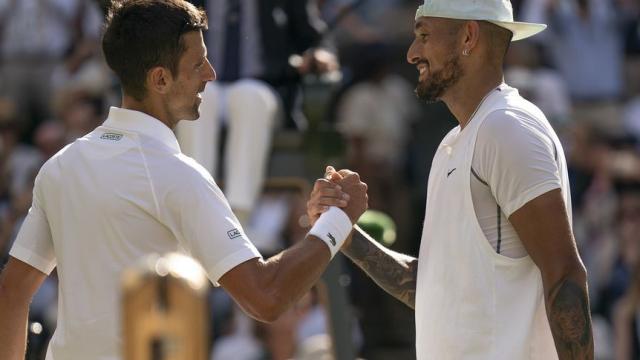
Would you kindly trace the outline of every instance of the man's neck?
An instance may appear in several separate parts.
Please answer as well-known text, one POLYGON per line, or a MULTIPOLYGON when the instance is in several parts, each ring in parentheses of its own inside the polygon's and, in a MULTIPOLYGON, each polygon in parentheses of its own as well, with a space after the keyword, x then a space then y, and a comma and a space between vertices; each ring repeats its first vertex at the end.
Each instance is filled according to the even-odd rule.
POLYGON ((175 128, 176 123, 174 123, 168 113, 164 108, 153 103, 151 100, 147 99, 140 101, 124 94, 122 102, 122 108, 142 112, 158 120, 164 124, 171 129, 175 128))
POLYGON ((449 89, 442 99, 452 113, 458 121, 462 129, 467 125, 487 94, 499 86, 504 81, 502 72, 492 74, 488 73, 474 72, 482 75, 475 76, 466 76, 460 79, 454 86, 449 89))

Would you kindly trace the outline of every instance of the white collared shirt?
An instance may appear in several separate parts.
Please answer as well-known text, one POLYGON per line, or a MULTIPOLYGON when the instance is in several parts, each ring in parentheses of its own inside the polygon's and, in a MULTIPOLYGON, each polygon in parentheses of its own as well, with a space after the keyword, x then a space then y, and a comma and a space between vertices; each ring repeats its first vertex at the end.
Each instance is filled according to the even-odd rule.
POLYGON ((9 254, 49 275, 56 265, 60 283, 57 328, 49 347, 47 359, 120 359, 120 276, 122 271, 147 254, 185 250, 202 264, 212 282, 217 282, 222 275, 239 264, 260 255, 244 233, 221 191, 207 171, 192 159, 182 154, 173 132, 157 119, 140 112, 112 107, 107 120, 92 132, 64 148, 44 165, 36 178, 32 207, 9 254))

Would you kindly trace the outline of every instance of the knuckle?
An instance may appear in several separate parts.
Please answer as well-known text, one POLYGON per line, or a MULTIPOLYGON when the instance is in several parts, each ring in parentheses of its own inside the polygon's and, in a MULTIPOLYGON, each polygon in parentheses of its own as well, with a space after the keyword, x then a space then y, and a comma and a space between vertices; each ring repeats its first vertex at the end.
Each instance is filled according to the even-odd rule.
POLYGON ((338 199, 331 197, 326 197, 323 202, 323 204, 330 205, 334 205, 338 203, 339 202, 338 199))

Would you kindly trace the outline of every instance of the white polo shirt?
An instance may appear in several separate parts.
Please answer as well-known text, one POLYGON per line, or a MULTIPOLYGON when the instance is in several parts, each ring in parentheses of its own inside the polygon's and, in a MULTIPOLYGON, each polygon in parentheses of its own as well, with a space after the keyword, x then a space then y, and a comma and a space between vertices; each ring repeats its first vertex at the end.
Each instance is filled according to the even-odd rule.
POLYGON ((537 107, 520 96, 516 89, 502 84, 487 95, 464 128, 456 127, 443 140, 434 156, 429 177, 425 218, 420 248, 415 306, 416 326, 416 351, 418 360, 526 360, 558 360, 545 306, 544 289, 540 270, 530 256, 515 258, 506 256, 488 241, 474 203, 472 182, 476 178, 472 171, 476 150, 481 179, 485 178, 491 194, 507 216, 521 208, 527 201, 560 187, 569 216, 571 210, 569 182, 566 162, 560 141, 544 115, 537 107), (501 165, 486 165, 497 160, 501 165), (512 153, 507 155, 495 151, 512 153))
POLYGON ((239 264, 260 255, 244 233, 221 191, 207 171, 192 159, 182 154, 173 132, 157 119, 140 112, 112 107, 108 118, 103 125, 63 149, 45 164, 36 178, 32 207, 9 254, 48 274, 57 266, 59 281, 58 323, 47 353, 47 359, 120 359, 120 276, 122 271, 147 254, 184 250, 200 262, 214 283, 225 273, 239 264))

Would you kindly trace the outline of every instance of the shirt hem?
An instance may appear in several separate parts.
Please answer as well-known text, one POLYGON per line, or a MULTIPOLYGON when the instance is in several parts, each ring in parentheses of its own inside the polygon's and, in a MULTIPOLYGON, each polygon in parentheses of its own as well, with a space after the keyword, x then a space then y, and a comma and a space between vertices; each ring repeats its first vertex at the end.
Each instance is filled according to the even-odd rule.
POLYGON ((26 263, 47 275, 51 273, 56 266, 56 262, 49 261, 32 251, 15 243, 9 253, 9 255, 21 261, 26 263))
POLYGON ((549 180, 531 188, 527 191, 522 194, 519 198, 509 203, 503 207, 503 210, 507 218, 508 218, 527 203, 539 196, 545 193, 562 187, 558 180, 549 180))
POLYGON ((219 279, 230 270, 238 265, 251 259, 257 258, 261 257, 260 253, 255 249, 251 249, 247 247, 233 253, 227 256, 209 271, 210 280, 211 280, 214 286, 219 287, 220 285, 218 282, 219 279))

